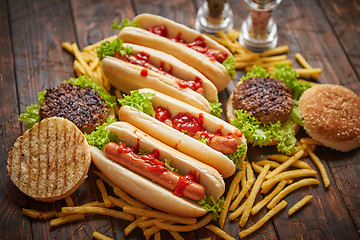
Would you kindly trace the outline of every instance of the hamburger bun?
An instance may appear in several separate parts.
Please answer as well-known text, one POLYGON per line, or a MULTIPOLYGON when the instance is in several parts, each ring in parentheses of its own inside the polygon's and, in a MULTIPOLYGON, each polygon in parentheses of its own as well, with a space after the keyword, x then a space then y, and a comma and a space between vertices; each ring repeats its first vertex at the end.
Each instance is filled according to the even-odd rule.
POLYGON ((303 118, 304 128, 306 131, 312 138, 326 146, 339 151, 347 152, 360 146, 360 98, 352 91, 340 85, 323 84, 314 86, 303 93, 299 101, 299 107, 303 118))
POLYGON ((51 117, 43 120, 35 124, 33 128, 28 130, 21 136, 16 141, 13 147, 8 151, 8 174, 15 185, 25 194, 37 200, 47 202, 52 202, 66 197, 73 193, 84 181, 91 163, 91 158, 90 149, 85 137, 75 124, 66 119, 57 117, 51 117))

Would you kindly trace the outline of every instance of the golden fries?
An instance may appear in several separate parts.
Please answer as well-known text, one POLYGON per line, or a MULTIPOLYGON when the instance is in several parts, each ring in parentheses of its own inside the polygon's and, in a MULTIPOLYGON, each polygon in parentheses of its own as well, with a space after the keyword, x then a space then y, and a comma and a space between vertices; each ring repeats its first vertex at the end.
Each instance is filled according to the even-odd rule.
MULTIPOLYGON (((282 163, 287 161, 290 157, 280 154, 274 154, 272 155, 268 155, 267 158, 271 160, 276 160, 274 161, 282 162, 282 163)), ((309 165, 305 162, 301 160, 298 160, 294 162, 293 161, 292 166, 299 168, 311 169, 310 165, 309 165)))
POLYGON ((310 178, 305 178, 307 179, 303 179, 288 186, 284 189, 277 195, 273 198, 267 206, 268 209, 272 209, 279 201, 291 192, 301 187, 316 184, 320 183, 319 182, 318 180, 310 178))
POLYGON ((308 195, 306 196, 295 204, 289 209, 288 214, 290 216, 300 209, 301 208, 310 201, 313 197, 314 196, 308 195))
POLYGON ((42 212, 32 209, 25 209, 23 208, 22 210, 23 214, 24 214, 32 218, 37 219, 45 220, 53 217, 56 216, 57 211, 52 211, 42 212))
POLYGON ((184 240, 184 239, 178 232, 170 231, 169 232, 175 240, 184 240))
POLYGON ((50 225, 53 227, 57 226, 74 221, 81 220, 85 219, 84 218, 84 214, 79 213, 77 214, 72 214, 57 218, 50 221, 50 225))
POLYGON ((100 240, 113 240, 113 238, 111 238, 105 235, 95 231, 95 233, 94 231, 92 235, 95 239, 100 240))
POLYGON ((311 149, 307 147, 306 150, 310 156, 310 157, 313 161, 319 170, 323 180, 323 183, 326 189, 330 184, 330 182, 328 177, 324 166, 321 161, 314 153, 311 149))
POLYGON ((113 190, 115 194, 116 195, 122 199, 130 205, 133 206, 140 208, 145 208, 146 206, 145 204, 141 202, 136 199, 133 198, 126 193, 122 190, 116 186, 113 189, 113 190))
POLYGON ((277 174, 278 174, 286 169, 290 166, 296 161, 302 157, 304 152, 303 150, 300 150, 291 157, 285 162, 283 163, 266 176, 266 179, 269 179, 273 177, 277 174))
POLYGON ((219 228, 211 224, 210 224, 206 226, 205 227, 205 228, 211 231, 222 238, 222 239, 229 240, 235 240, 235 238, 231 237, 231 236, 219 228))
POLYGON ((242 238, 254 232, 258 229, 270 219, 276 214, 287 206, 287 202, 283 200, 283 201, 276 206, 268 212, 267 212, 265 216, 263 217, 256 223, 252 226, 240 232, 239 233, 240 238, 242 238))
POLYGON ((118 211, 111 209, 99 207, 84 207, 80 206, 78 207, 64 207, 62 208, 62 212, 67 213, 73 213, 92 214, 96 214, 105 215, 121 219, 129 221, 133 221, 134 219, 134 215, 123 212, 118 211))
POLYGON ((155 221, 155 225, 160 228, 169 231, 182 232, 186 232, 193 231, 197 229, 201 228, 208 224, 213 218, 213 217, 212 213, 209 213, 198 222, 194 224, 186 225, 178 225, 170 224, 158 221, 159 220, 155 221))
POLYGON ((109 198, 107 191, 102 180, 97 178, 96 183, 99 189, 103 199, 105 207, 111 207, 112 203, 109 198))

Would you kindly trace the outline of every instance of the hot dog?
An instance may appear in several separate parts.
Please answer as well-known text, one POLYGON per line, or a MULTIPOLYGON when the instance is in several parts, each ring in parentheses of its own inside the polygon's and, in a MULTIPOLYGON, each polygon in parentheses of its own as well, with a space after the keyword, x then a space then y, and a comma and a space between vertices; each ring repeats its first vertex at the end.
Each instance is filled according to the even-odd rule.
POLYGON ((104 42, 98 49, 98 55, 102 63, 103 72, 113 86, 128 94, 132 90, 140 88, 149 87, 173 96, 173 97, 188 103, 210 113, 211 109, 209 102, 218 102, 217 90, 213 83, 201 73, 170 55, 160 51, 145 47, 133 44, 124 44, 119 38, 111 42, 104 42))
POLYGON ((221 197, 225 190, 225 184, 223 179, 219 173, 215 169, 192 158, 170 147, 151 137, 137 128, 126 122, 115 122, 104 128, 119 137, 117 142, 110 142, 105 145, 103 151, 91 145, 92 159, 98 169, 123 190, 134 197, 150 206, 166 212, 183 216, 195 217, 204 215, 207 211, 200 206, 196 201, 206 198, 217 200, 221 197), (169 165, 173 168, 177 169, 178 173, 172 171, 165 167, 169 165), (170 161, 165 163, 166 159, 170 161))
POLYGON ((160 16, 149 14, 141 14, 136 16, 133 20, 139 24, 142 28, 132 27, 125 27, 120 31, 119 36, 124 42, 133 43, 157 49, 172 55, 201 72, 214 83, 218 91, 224 90, 235 73, 233 56, 227 49, 208 37, 186 26, 160 16))
POLYGON ((221 119, 161 93, 150 89, 141 89, 134 92, 120 101, 123 106, 119 109, 119 120, 128 122, 168 145, 213 167, 219 171, 225 178, 230 176, 234 173, 236 168, 235 164, 240 165, 246 154, 246 141, 240 130, 221 119), (153 107, 153 112, 139 110, 134 108, 132 102, 135 101, 139 104, 139 96, 147 96, 147 102, 144 101, 144 105, 153 107))

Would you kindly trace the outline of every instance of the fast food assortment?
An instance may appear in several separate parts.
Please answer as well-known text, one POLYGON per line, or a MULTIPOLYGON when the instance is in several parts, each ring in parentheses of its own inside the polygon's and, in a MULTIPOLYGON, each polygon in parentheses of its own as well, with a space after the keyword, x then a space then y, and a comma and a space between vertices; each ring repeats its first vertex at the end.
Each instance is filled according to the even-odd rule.
MULTIPOLYGON (((67 205, 59 211, 42 212, 32 209, 23 209, 24 215, 41 220, 51 219, 50 225, 54 227, 74 221, 86 220, 86 214, 100 214, 131 222, 124 230, 126 237, 136 228, 142 229, 145 239, 160 239, 160 231, 167 231, 175 239, 183 239, 180 233, 205 228, 224 239, 235 239, 223 230, 226 221, 235 221, 240 225, 239 237, 244 238, 257 230, 289 204, 283 199, 290 194, 296 194, 297 189, 320 184, 316 177, 319 171, 325 188, 329 187, 330 181, 322 161, 314 152, 316 145, 326 146, 340 151, 350 151, 360 146, 360 97, 342 86, 315 83, 298 79, 302 75, 316 79, 321 70, 311 67, 300 53, 294 56, 305 69, 293 69, 283 53, 289 51, 286 45, 259 54, 250 52, 236 41, 238 33, 234 30, 227 34, 219 32, 219 37, 203 35, 183 25, 162 17, 149 14, 140 14, 132 20, 123 21, 122 26, 114 25, 120 30, 119 34, 79 50, 76 44, 64 43, 63 47, 75 56, 74 69, 78 76, 38 94, 39 102, 30 106, 20 115, 19 120, 26 123, 27 131, 18 139, 8 154, 8 173, 10 178, 23 193, 39 201, 54 201, 65 198, 67 205), (77 189, 87 176, 92 161, 97 169, 93 173, 98 176, 96 183, 103 201, 75 206, 70 195, 77 189), (234 75, 235 69, 244 68, 247 72, 239 81, 226 103, 226 121, 221 118, 222 112, 217 92, 224 90, 234 75), (265 159, 250 163, 246 156, 249 144, 256 146, 277 146, 278 154, 268 155, 265 159), (254 225, 249 226, 248 219, 266 207, 268 211, 254 225), (302 127, 311 138, 297 138, 296 134, 302 127), (225 178, 230 180, 230 186, 225 186, 225 178)), ((307 194, 288 210, 289 217, 310 202, 313 196, 307 194)), ((111 239, 101 233, 95 231, 92 236, 97 239, 111 239)))

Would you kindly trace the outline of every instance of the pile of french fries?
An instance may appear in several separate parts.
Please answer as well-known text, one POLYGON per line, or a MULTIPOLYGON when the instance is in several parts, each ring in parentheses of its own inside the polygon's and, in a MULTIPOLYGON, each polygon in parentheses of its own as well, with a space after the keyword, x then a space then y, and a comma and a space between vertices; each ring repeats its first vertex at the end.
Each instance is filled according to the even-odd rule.
MULTIPOLYGON (((240 32, 234 29, 232 29, 228 34, 222 31, 218 31, 216 36, 208 34, 206 35, 219 43, 224 46, 233 54, 235 62, 235 69, 242 69, 247 72, 251 71, 251 70, 254 65, 258 65, 267 70, 271 75, 276 71, 275 64, 286 64, 292 66, 293 62, 287 58, 286 54, 289 50, 288 46, 286 45, 267 50, 261 53, 256 53, 251 51, 245 47, 240 44, 238 40, 239 38, 240 32)), ((296 53, 295 58, 303 68, 294 68, 298 73, 300 77, 312 77, 313 79, 317 79, 319 74, 322 72, 322 68, 313 68, 305 59, 300 53, 296 53)))

